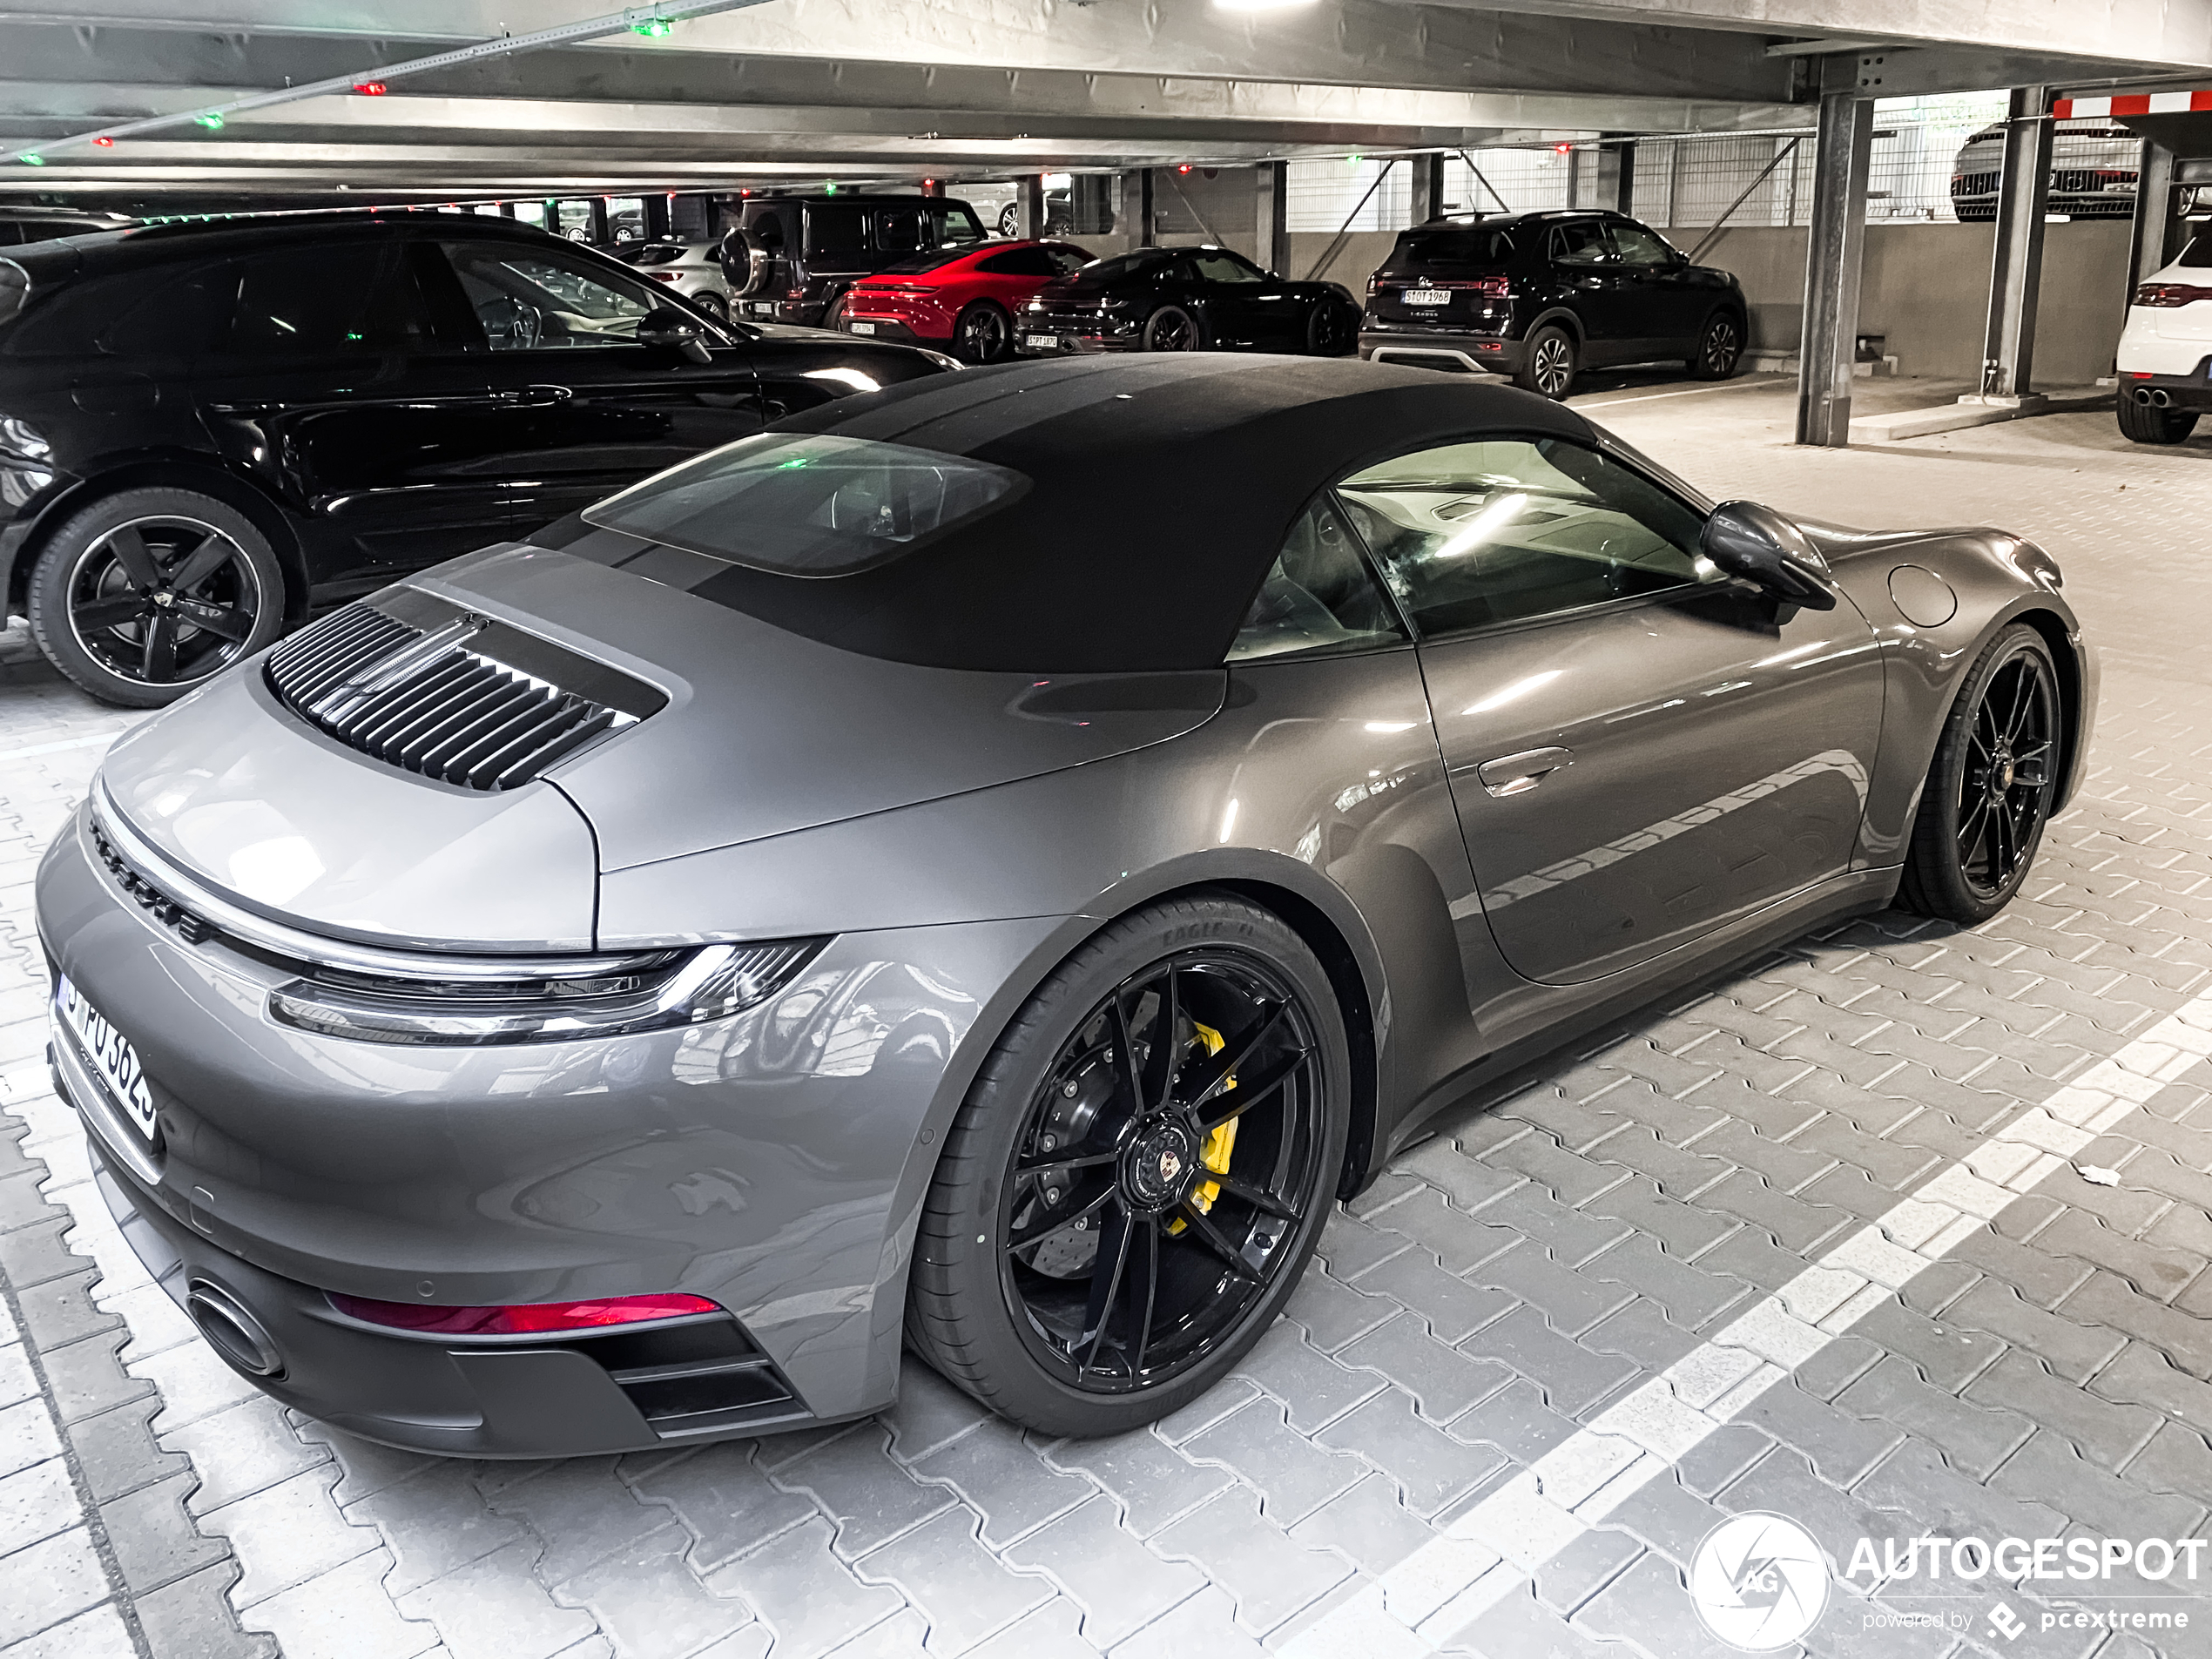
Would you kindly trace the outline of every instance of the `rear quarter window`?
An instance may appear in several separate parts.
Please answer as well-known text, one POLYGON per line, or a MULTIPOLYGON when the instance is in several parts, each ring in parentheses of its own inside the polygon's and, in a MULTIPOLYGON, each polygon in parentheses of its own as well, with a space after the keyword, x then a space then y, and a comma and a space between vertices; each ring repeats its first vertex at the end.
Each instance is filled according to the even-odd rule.
POLYGON ((1410 231, 1401 235, 1393 266, 1495 269, 1511 263, 1517 246, 1512 233, 1503 228, 1454 227, 1449 229, 1410 231))

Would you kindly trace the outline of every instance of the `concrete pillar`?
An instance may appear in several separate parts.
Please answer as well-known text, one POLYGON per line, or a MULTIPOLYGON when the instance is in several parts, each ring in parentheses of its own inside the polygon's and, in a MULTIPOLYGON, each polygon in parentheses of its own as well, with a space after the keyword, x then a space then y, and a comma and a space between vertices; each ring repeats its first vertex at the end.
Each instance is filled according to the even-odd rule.
POLYGON ((1440 152, 1408 158, 1412 172, 1410 219, 1412 224, 1419 226, 1445 212, 1445 156, 1440 152))
POLYGON ((1046 233, 1047 216, 1043 174, 1026 174, 1015 180, 1016 236, 1024 239, 1040 238, 1046 233))
POLYGON ((1872 130, 1872 102, 1850 91, 1824 94, 1819 106, 1800 358, 1797 443, 1847 448, 1865 234, 1865 206, 1872 130))
POLYGON ((941 179, 926 178, 921 181, 921 192, 926 198, 943 198, 947 193, 944 181, 941 179))
POLYGON ((1588 200, 1577 204, 1629 213, 1632 212, 1635 148, 1634 140, 1602 142, 1595 152, 1576 151, 1576 157, 1591 156, 1586 172, 1588 200))
POLYGON ((1981 396, 2013 399, 2029 395, 2054 132, 2047 88, 2037 86, 2013 89, 2006 134, 1980 386, 1981 396))
POLYGON ((591 246, 604 247, 610 242, 607 199, 602 196, 588 198, 588 240, 591 246))
POLYGON ((1256 246, 1258 261, 1271 272, 1287 274, 1291 262, 1290 236, 1287 228, 1287 164, 1281 161, 1266 161, 1256 166, 1256 246))
POLYGON ((669 193, 648 192, 641 199, 643 239, 649 241, 666 240, 670 233, 671 200, 669 193))
MULTIPOLYGON (((1155 171, 1146 167, 1132 174, 1134 201, 1130 205, 1138 246, 1153 246, 1157 245, 1157 223, 1155 205, 1155 171)), ((1125 192, 1125 201, 1129 200, 1129 192, 1125 192)))
POLYGON ((2173 260, 2181 245, 2182 220, 2178 211, 2175 156, 2172 151, 2148 138, 2141 142, 2138 171, 2138 188, 2133 219, 2128 294, 2173 260))

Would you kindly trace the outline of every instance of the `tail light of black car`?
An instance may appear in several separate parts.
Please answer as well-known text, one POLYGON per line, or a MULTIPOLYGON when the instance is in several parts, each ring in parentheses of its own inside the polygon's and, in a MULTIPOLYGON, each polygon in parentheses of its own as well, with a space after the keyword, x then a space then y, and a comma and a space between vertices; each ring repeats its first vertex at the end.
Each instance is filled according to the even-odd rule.
POLYGON ((2151 282, 2140 285, 2133 294, 2132 304, 2155 308, 2176 308, 2202 300, 2212 300, 2212 287, 2186 284, 2165 282, 2151 282))

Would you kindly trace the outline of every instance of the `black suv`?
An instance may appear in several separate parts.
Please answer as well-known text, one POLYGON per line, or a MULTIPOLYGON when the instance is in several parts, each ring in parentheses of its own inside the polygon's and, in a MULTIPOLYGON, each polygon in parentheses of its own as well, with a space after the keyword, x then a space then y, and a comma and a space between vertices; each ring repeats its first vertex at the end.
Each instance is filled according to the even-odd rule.
POLYGON ((1545 211, 1507 215, 1448 217, 1401 233, 1392 253, 1370 280, 1359 342, 1363 358, 1498 372, 1551 399, 1565 398, 1582 368, 1681 359, 1699 379, 1727 379, 1737 369, 1746 340, 1746 307, 1738 280, 1728 272, 1692 264, 1656 232, 1617 212, 1545 211))
POLYGON ((808 330, 711 321, 615 260, 502 219, 400 213, 141 227, 0 249, 0 591, 7 615, 27 610, 39 646, 60 671, 98 698, 137 707, 168 702, 318 609, 482 545, 519 536, 649 474, 831 398, 958 367, 937 353, 808 330))
POLYGON ((981 218, 966 201, 940 197, 826 193, 747 198, 737 225, 724 235, 720 250, 724 271, 740 314, 789 323, 837 328, 841 321, 840 301, 854 281, 921 253, 968 246, 988 239, 981 218))

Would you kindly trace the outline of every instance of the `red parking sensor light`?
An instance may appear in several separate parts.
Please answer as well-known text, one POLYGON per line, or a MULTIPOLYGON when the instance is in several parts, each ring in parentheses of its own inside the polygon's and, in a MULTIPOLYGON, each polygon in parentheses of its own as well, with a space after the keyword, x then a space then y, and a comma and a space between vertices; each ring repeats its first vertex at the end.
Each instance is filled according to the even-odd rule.
POLYGON ((365 96, 383 96, 388 91, 386 84, 381 81, 371 80, 354 84, 352 90, 358 94, 365 96))
POLYGON ((547 1304, 475 1306, 435 1305, 397 1303, 331 1293, 327 1299, 339 1312, 366 1322, 400 1329, 457 1335, 510 1335, 580 1331, 723 1312, 719 1305, 703 1298, 684 1294, 651 1294, 547 1304))
POLYGON ((92 141, 97 147, 112 148, 115 141, 112 137, 106 135, 96 136, 92 141))

